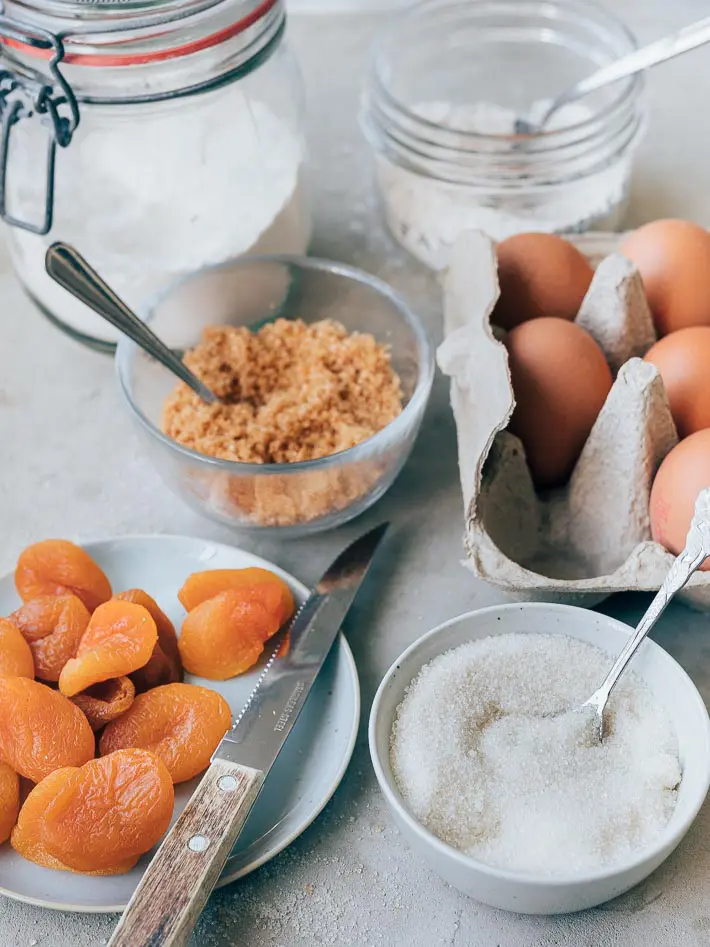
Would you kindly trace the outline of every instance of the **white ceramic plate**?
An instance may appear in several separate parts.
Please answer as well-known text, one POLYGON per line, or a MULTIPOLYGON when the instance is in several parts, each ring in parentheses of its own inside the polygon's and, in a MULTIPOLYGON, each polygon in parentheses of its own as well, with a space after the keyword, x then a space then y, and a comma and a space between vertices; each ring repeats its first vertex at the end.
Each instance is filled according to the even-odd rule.
MULTIPOLYGON (((353 657, 345 638, 340 635, 279 758, 270 774, 220 879, 220 886, 240 878, 265 863, 297 838, 323 809, 342 779, 354 747, 360 712, 359 684, 353 657)), ((189 573, 209 569, 259 566, 271 569, 289 583, 299 604, 307 594, 307 589, 293 577, 260 558, 236 548, 187 537, 149 536, 119 538, 84 544, 86 549, 105 571, 115 591, 140 586, 157 600, 179 630, 184 614, 176 593, 189 573)), ((51 909, 86 912, 116 912, 124 909, 139 880, 151 854, 145 856, 129 874, 110 877, 93 877, 42 868, 20 857, 7 843, 0 848, 0 894, 51 909)), ((187 675, 184 680, 216 689, 227 699, 234 713, 242 708, 260 671, 258 667, 250 673, 225 682, 212 682, 187 675)), ((20 605, 11 574, 0 579, 0 615, 6 615, 20 605)), ((175 819, 200 779, 176 787, 175 819)))

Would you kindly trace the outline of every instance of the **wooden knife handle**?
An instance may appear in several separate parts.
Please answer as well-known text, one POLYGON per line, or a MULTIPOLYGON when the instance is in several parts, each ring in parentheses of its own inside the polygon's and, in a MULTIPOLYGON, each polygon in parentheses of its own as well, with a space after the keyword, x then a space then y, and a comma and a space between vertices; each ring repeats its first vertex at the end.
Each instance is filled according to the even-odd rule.
POLYGON ((211 764, 194 794, 168 834, 144 873, 109 942, 109 947, 179 947, 187 943, 198 917, 215 885, 263 783, 264 775, 261 771, 216 759, 211 764))

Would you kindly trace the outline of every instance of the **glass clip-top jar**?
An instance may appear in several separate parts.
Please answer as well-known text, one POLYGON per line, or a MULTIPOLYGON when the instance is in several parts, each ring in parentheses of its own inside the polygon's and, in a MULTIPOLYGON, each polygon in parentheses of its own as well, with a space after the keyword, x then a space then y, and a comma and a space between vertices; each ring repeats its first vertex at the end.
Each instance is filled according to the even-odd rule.
POLYGON ((97 348, 112 349, 116 332, 54 282, 44 272, 46 246, 58 239, 74 245, 129 304, 141 310, 161 289, 177 277, 246 253, 304 253, 310 238, 310 216, 305 174, 306 154, 302 128, 303 94, 299 70, 284 41, 285 13, 282 0, 105 0, 89 4, 76 0, 7 0, 0 21, 0 215, 5 221, 13 265, 26 291, 50 319, 75 337, 97 348))
POLYGON ((642 79, 635 75, 561 108, 542 132, 530 135, 515 134, 515 118, 550 100, 598 68, 636 49, 634 37, 615 16, 589 0, 422 0, 391 19, 375 43, 364 97, 363 126, 375 155, 377 181, 388 226, 401 245, 436 271, 447 267, 453 245, 464 230, 481 229, 498 241, 520 231, 580 232, 589 229, 616 229, 621 225, 627 201, 633 156, 643 130, 642 79))

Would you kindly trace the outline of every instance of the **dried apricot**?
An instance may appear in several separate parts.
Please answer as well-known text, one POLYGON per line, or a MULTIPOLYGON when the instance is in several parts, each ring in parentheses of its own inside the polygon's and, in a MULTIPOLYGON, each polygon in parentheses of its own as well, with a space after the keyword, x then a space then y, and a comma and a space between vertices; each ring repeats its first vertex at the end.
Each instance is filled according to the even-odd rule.
POLYGON ((158 842, 169 826, 174 804, 174 790, 168 771, 158 756, 140 749, 126 749, 89 762, 79 768, 67 767, 57 770, 37 785, 24 803, 11 838, 12 847, 24 857, 46 867, 85 873, 106 875, 127 872, 137 862, 138 858, 158 842))
POLYGON ((0 618, 0 677, 11 677, 18 676, 30 678, 34 678, 34 662, 30 648, 17 626, 8 619, 0 618))
POLYGON ((176 673, 175 664, 169 660, 162 650, 159 643, 157 643, 149 660, 146 665, 130 675, 137 693, 142 693, 158 686, 182 680, 182 665, 180 665, 180 674, 176 673))
POLYGON ((22 677, 0 678, 0 758, 21 775, 37 783, 57 768, 69 766, 80 766, 95 755, 94 735, 84 714, 69 700, 61 694, 38 682, 22 677))
POLYGON ((36 675, 39 679, 54 682, 58 681, 62 670, 67 661, 75 656, 80 641, 89 623, 90 614, 83 602, 75 595, 43 596, 28 602, 10 616, 11 621, 17 626, 28 643, 33 655, 36 675))
POLYGON ((127 675, 145 665, 151 656, 157 640, 157 631, 155 621, 143 606, 119 600, 111 600, 98 607, 93 614, 78 647, 76 657, 69 660, 64 667, 59 678, 59 690, 67 696, 73 696, 97 683, 113 678, 127 675))
POLYGON ((259 602, 269 610, 277 612, 280 626, 290 618, 294 611, 294 599, 289 586, 279 577, 267 570, 255 567, 241 569, 231 569, 213 570, 195 573, 189 576, 178 593, 178 598, 188 612, 207 600, 225 591, 232 589, 242 591, 249 601, 259 602))
POLYGON ((152 597, 141 589, 131 589, 115 595, 115 599, 126 601, 141 605, 148 611, 156 624, 158 639, 151 657, 146 665, 130 675, 138 693, 160 685, 182 681, 182 668, 174 626, 152 597))
POLYGON ((4 763, 0 763, 0 843, 5 842, 10 836, 11 832, 17 821, 20 804, 20 796, 19 777, 11 767, 4 763))
POLYGON ((195 685, 176 683, 159 687, 138 696, 129 710, 119 719, 107 726, 100 739, 100 752, 102 756, 125 747, 140 747, 155 753, 164 761, 175 783, 189 780, 208 767, 212 753, 232 724, 230 707, 222 696, 212 690, 195 685))
POLYGON ((96 731, 125 713, 132 705, 135 695, 135 687, 130 678, 124 676, 96 684, 84 691, 73 696, 71 700, 85 714, 92 729, 96 731))
POLYGON ((26 602, 41 596, 71 593, 80 598, 90 612, 111 597, 111 588, 108 578, 85 550, 71 542, 59 539, 50 539, 29 546, 20 554, 15 573, 15 584, 22 600, 26 602))
POLYGON ((264 642, 280 628, 280 619, 258 602, 245 601, 240 590, 228 590, 202 603, 190 611, 182 625, 179 646, 184 667, 191 673, 210 680, 224 680, 244 672, 256 663, 264 648, 264 642))

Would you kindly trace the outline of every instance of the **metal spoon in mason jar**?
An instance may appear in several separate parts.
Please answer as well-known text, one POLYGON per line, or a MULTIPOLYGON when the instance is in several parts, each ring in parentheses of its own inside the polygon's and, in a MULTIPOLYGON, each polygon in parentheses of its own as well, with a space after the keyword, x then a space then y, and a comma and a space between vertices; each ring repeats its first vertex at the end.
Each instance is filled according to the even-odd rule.
POLYGON ((594 731, 601 743, 604 733, 604 722, 603 713, 612 691, 624 671, 642 643, 674 596, 686 585, 692 575, 703 563, 710 554, 710 488, 706 488, 698 495, 693 516, 684 549, 674 561, 660 588, 627 644, 620 653, 600 687, 580 706, 573 711, 591 713, 594 731))
POLYGON ((710 41, 710 17, 706 17, 668 36, 653 42, 601 68, 552 100, 534 104, 526 118, 519 117, 515 123, 515 133, 521 135, 531 135, 541 132, 554 114, 563 106, 594 91, 693 49, 710 41))
POLYGON ((56 242, 47 249, 44 268, 52 279, 133 341, 150 356, 154 358, 186 384, 206 403, 220 403, 221 399, 212 392, 200 379, 189 370, 180 357, 159 339, 155 334, 118 296, 101 278, 76 250, 67 244, 56 242))

